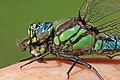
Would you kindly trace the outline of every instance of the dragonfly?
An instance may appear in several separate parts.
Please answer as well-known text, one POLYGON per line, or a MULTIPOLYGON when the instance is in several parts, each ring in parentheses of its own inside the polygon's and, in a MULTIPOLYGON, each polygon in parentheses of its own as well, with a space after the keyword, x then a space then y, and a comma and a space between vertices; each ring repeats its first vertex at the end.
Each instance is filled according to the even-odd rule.
POLYGON ((46 22, 34 23, 29 26, 28 31, 28 37, 21 41, 19 40, 17 40, 17 44, 21 50, 22 51, 26 51, 27 47, 28 49, 29 47, 30 53, 32 56, 26 59, 20 61, 26 61, 24 60, 32 59, 31 61, 19 67, 21 68, 35 61, 39 61, 44 62, 44 57, 50 54, 51 54, 58 58, 62 59, 66 59, 73 62, 73 63, 67 72, 68 78, 69 79, 71 71, 76 64, 79 64, 86 67, 87 68, 92 70, 100 80, 104 80, 104 79, 100 73, 91 65, 88 63, 81 61, 80 55, 81 56, 94 54, 101 55, 111 58, 112 58, 116 56, 119 56, 120 54, 116 54, 116 52, 120 52, 120 18, 115 19, 104 22, 106 21, 103 21, 103 22, 99 24, 94 24, 96 23, 103 20, 105 18, 112 15, 112 14, 117 13, 120 11, 120 4, 119 6, 120 0, 85 0, 78 12, 78 13, 77 17, 70 18, 57 20, 53 22, 46 22))

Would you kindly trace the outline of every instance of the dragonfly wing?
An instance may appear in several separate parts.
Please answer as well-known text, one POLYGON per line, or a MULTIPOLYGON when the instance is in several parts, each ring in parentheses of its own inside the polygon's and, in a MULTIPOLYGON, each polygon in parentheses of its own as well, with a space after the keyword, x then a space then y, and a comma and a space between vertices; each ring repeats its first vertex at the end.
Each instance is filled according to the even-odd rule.
POLYGON ((79 13, 79 17, 83 18, 82 19, 86 18, 87 15, 90 9, 90 5, 92 5, 93 1, 91 0, 85 0, 83 4, 80 8, 79 13))
POLYGON ((115 19, 111 21, 105 23, 96 27, 99 31, 100 33, 104 33, 108 35, 119 36, 120 36, 120 18, 116 19, 115 19))
POLYGON ((120 0, 86 0, 80 9, 80 14, 81 18, 86 20, 86 22, 94 23, 100 20, 105 17, 114 13, 120 11, 120 0))

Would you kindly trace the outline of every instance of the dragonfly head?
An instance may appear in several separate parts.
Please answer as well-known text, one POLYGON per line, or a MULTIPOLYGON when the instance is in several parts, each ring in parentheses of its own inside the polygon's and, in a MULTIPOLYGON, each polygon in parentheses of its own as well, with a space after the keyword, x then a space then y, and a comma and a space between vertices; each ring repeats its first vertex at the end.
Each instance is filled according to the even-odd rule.
POLYGON ((35 24, 31 24, 29 27, 28 31, 28 35, 32 40, 33 38, 32 42, 40 41, 41 42, 45 41, 50 35, 50 34, 52 31, 53 27, 51 22, 41 22, 43 23, 35 24))
POLYGON ((33 49, 37 46, 39 45, 40 46, 42 42, 46 41, 46 40, 50 35, 50 34, 52 31, 53 27, 51 22, 42 22, 44 23, 32 24, 30 25, 28 29, 28 37, 22 41, 18 40, 17 39, 17 43, 18 47, 22 50, 20 51, 26 51, 27 48, 30 47, 33 49))

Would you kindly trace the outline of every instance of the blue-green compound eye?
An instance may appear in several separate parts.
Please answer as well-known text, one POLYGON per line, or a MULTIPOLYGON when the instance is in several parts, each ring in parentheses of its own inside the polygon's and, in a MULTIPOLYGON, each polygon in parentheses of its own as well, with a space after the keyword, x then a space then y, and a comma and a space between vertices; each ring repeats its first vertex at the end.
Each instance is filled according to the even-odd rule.
POLYGON ((52 23, 50 22, 44 22, 42 23, 41 23, 37 25, 35 30, 34 31, 35 34, 37 39, 41 42, 46 40, 50 34, 53 29, 52 23))
POLYGON ((40 24, 39 24, 35 31, 36 35, 38 33, 44 32, 46 29, 48 31, 50 27, 51 29, 52 23, 50 22, 45 22, 40 24))

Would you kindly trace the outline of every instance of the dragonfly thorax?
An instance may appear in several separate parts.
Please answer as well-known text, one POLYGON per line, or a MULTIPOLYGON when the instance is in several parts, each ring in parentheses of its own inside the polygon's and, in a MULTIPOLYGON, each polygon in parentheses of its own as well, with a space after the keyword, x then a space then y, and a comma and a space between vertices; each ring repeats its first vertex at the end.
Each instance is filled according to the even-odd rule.
POLYGON ((96 27, 90 26, 89 30, 92 32, 94 32, 97 36, 99 33, 99 31, 96 27))

